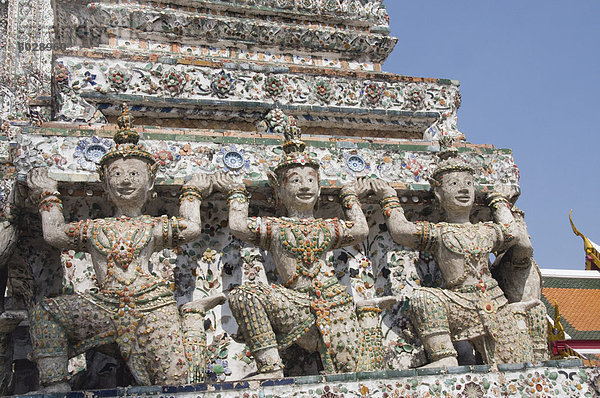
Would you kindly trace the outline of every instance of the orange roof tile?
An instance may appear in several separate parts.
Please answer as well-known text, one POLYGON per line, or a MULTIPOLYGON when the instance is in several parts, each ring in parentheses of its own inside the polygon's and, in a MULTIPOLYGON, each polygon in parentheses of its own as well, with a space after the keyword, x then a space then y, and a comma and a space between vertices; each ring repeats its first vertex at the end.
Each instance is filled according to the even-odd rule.
POLYGON ((594 289, 556 288, 543 287, 543 294, 550 304, 558 303, 561 317, 568 321, 575 329, 582 331, 596 331, 600 330, 600 318, 599 314, 600 308, 600 290, 594 289))

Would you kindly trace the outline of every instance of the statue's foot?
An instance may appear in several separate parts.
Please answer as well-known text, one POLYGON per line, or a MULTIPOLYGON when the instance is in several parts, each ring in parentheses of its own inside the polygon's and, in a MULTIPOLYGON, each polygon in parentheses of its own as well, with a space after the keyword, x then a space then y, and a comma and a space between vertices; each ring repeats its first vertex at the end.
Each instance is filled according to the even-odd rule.
POLYGON ((394 296, 385 296, 383 297, 379 297, 368 299, 357 301, 356 304, 358 309, 367 308, 369 307, 383 309, 390 308, 401 300, 401 298, 394 296))
POLYGON ((203 311, 207 311, 217 306, 222 304, 226 301, 226 297, 224 293, 221 293, 214 295, 195 300, 191 302, 184 304, 183 309, 191 309, 203 311))
POLYGON ((71 390, 70 384, 66 382, 57 382, 59 383, 54 383, 47 386, 43 388, 43 392, 48 393, 63 393, 70 392, 71 390))
POLYGON ((456 357, 445 357, 430 363, 426 365, 422 366, 422 368, 436 368, 453 367, 458 366, 458 361, 456 357))
POLYGON ((275 379, 279 379, 284 378, 283 370, 281 369, 277 369, 279 370, 275 370, 261 373, 257 372, 252 373, 245 377, 244 380, 260 380, 275 379))

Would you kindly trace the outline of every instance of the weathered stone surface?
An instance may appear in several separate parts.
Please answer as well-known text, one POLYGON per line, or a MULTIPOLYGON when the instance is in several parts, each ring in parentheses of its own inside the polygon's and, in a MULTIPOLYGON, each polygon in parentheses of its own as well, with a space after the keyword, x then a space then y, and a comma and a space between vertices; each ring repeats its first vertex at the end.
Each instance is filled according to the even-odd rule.
MULTIPOLYGON (((475 196, 474 167, 461 158, 449 137, 442 137, 438 163, 430 174, 430 181, 436 199, 444 214, 444 221, 435 223, 424 221, 414 223, 408 220, 395 190, 382 180, 372 181, 372 187, 380 201, 392 239, 400 245, 431 253, 439 267, 444 283, 444 288, 418 288, 410 296, 410 316, 431 362, 427 367, 458 366, 458 354, 452 343, 467 340, 471 342, 486 364, 534 361, 534 339, 543 341, 538 347, 539 360, 549 359, 548 349, 543 342, 546 335, 540 289, 519 296, 511 290, 511 304, 492 275, 489 266, 489 257, 492 252, 504 252, 509 250, 515 264, 531 264, 533 249, 521 216, 517 222, 511 210, 512 206, 509 201, 518 192, 499 186, 485 196, 492 213, 494 222, 473 224, 470 219, 475 196), (535 315, 528 317, 533 308, 537 309, 535 315)), ((512 277, 518 280, 507 283, 524 286, 535 273, 526 272, 512 277)), ((535 286, 537 279, 528 283, 535 286)))
MULTIPOLYGON (((215 182, 215 175, 225 173, 238 184, 245 183, 251 196, 248 216, 282 221, 268 177, 284 156, 277 127, 264 118, 273 108, 280 107, 303 129, 311 154, 320 165, 316 219, 345 218, 339 189, 367 176, 392 184, 409 221, 440 222, 445 214, 435 201, 428 179, 435 167, 440 137, 450 136, 458 139, 462 158, 475 169, 472 223, 491 221, 493 215, 483 202, 492 187, 518 191, 518 170, 509 151, 467 144, 456 122, 461 100, 458 81, 401 76, 381 72, 381 64, 394 46, 382 0, 266 0, 137 2, 39 1, 10 0, 0 4, 1 41, 0 52, 0 176, 22 188, 27 174, 35 167, 45 167, 63 198, 65 223, 110 218, 116 211, 102 196, 103 185, 96 172, 101 158, 115 147, 112 141, 122 101, 130 103, 149 155, 157 163, 156 198, 148 200, 144 215, 178 214, 178 196, 189 175, 200 173, 215 182)), ((429 361, 409 319, 409 297, 421 287, 443 287, 444 278, 433 255, 394 243, 375 197, 361 198, 368 231, 361 243, 336 248, 323 257, 345 292, 357 303, 371 303, 394 294, 400 303, 378 315, 358 320, 373 327, 380 320, 384 340, 376 355, 389 371, 320 375, 320 355, 293 346, 281 351, 286 375, 308 375, 295 381, 246 382, 175 388, 128 389, 126 394, 180 394, 208 390, 234 396, 229 386, 282 396, 391 395, 456 394, 504 392, 504 384, 527 396, 527 385, 516 374, 486 377, 489 366, 477 366, 466 376, 459 367, 449 371, 457 376, 435 385, 436 370, 410 370, 429 361), (370 377, 388 383, 362 382, 370 377)), ((288 281, 278 262, 282 252, 261 250, 233 237, 226 195, 219 193, 203 200, 200 232, 193 241, 143 257, 152 276, 175 284, 173 299, 180 305, 231 292, 239 285, 280 285, 288 281)), ((2 200, 18 209, 18 223, 11 225, 21 236, 10 259, 7 307, 31 310, 46 297, 92 293, 105 279, 105 270, 82 248, 60 251, 45 243, 35 200, 2 200)), ((206 380, 229 383, 258 370, 251 349, 239 341, 238 326, 228 304, 193 319, 186 329, 201 341, 206 331, 206 380)), ((127 367, 114 347, 70 360, 69 373, 76 388, 127 385, 134 379, 117 375, 127 367)), ((516 287, 505 292, 512 305, 536 295, 535 266, 529 255, 527 272, 522 271, 523 253, 513 250, 498 256, 498 281, 516 287)), ((15 367, 17 392, 39 388, 32 376, 26 339, 19 338, 15 367)), ((576 392, 575 373, 568 377, 543 369, 540 376, 523 367, 520 375, 557 395, 568 391, 541 381, 557 379, 576 392)), ((543 313, 519 319, 528 328, 543 313)), ((474 350, 468 343, 459 350, 467 356, 474 350)), ((13 192, 3 182, 1 194, 13 192)), ((464 357, 458 363, 476 363, 464 357)))
MULTIPOLYGON (((514 370, 506 369, 500 372, 474 372, 464 368, 459 372, 443 372, 432 376, 398 375, 396 371, 336 375, 336 380, 330 380, 332 376, 301 377, 264 381, 248 381, 214 384, 202 384, 191 386, 169 387, 154 386, 150 387, 132 387, 107 390, 72 393, 68 396, 83 397, 90 393, 104 397, 133 396, 140 397, 162 395, 177 397, 195 397, 200 394, 205 397, 238 398, 254 398, 262 397, 283 398, 300 397, 304 398, 367 397, 381 398, 398 396, 407 397, 417 397, 472 396, 488 398, 504 396, 530 397, 540 395, 551 397, 595 397, 599 390, 598 385, 600 377, 598 368, 585 368, 568 361, 559 361, 551 367, 540 363, 531 368, 514 370)), ((59 397, 59 394, 46 394, 47 397, 59 397)), ((21 395, 25 397, 41 397, 41 395, 21 395)))

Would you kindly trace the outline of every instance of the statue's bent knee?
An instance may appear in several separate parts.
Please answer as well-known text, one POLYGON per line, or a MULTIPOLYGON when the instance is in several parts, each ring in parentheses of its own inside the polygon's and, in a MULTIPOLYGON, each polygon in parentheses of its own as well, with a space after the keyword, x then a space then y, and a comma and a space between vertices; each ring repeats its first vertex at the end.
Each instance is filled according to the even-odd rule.
POLYGON ((425 338, 431 335, 437 335, 445 333, 450 334, 448 315, 447 308, 444 302, 435 294, 425 289, 417 289, 412 295, 409 302, 409 307, 411 319, 421 338, 425 338))
POLYGON ((69 376, 67 366, 68 355, 67 336, 65 329, 51 314, 47 309, 43 300, 34 309, 30 319, 30 332, 34 355, 37 363, 41 384, 45 386, 66 381, 69 376))
POLYGON ((277 347, 277 340, 269 319, 266 309, 264 307, 263 300, 266 299, 264 292, 258 285, 252 284, 247 284, 236 287, 229 293, 229 303, 232 313, 238 324, 240 331, 244 338, 247 345, 253 352, 273 347, 277 347))

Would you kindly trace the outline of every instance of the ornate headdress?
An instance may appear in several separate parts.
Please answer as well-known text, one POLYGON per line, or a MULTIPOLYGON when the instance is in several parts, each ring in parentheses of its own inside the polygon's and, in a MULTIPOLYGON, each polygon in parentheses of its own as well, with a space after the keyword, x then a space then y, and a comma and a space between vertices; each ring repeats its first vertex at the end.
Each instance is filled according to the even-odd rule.
POLYGON ((453 145, 453 138, 449 136, 444 136, 439 139, 440 150, 438 154, 439 161, 436 167, 433 171, 429 179, 431 186, 439 186, 441 182, 440 177, 445 173, 459 171, 464 171, 474 174, 474 168, 461 157, 458 154, 458 150, 453 145))
POLYGON ((319 170, 320 165, 317 159, 311 157, 309 153, 305 152, 306 143, 301 140, 301 130, 297 125, 295 119, 291 116, 285 115, 281 109, 278 108, 273 110, 266 115, 265 120, 269 132, 283 134, 285 141, 282 147, 284 153, 279 163, 274 169, 277 174, 290 167, 299 166, 309 166, 319 170))
POLYGON ((133 130, 133 117, 129 112, 125 102, 122 106, 122 112, 117 121, 119 128, 113 137, 116 145, 114 149, 106 153, 99 162, 98 172, 102 180, 104 177, 104 170, 108 163, 113 160, 119 158, 127 158, 129 157, 141 159, 147 162, 149 171, 151 175, 155 175, 158 164, 151 153, 145 150, 143 145, 139 144, 139 134, 133 130))

